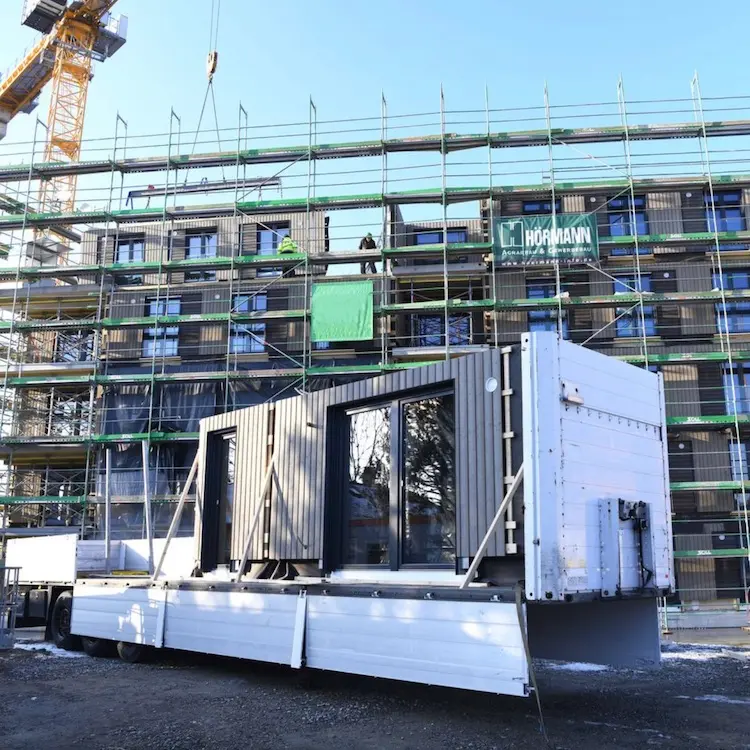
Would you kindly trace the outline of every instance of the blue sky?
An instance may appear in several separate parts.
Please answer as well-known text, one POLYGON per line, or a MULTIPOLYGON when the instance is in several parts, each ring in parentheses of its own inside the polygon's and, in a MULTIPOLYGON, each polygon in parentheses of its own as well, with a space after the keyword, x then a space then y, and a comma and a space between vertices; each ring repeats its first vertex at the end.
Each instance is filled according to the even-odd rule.
MULTIPOLYGON (((437 110, 440 83, 444 85, 448 109, 483 108, 485 82, 489 87, 491 106, 521 106, 541 104, 544 81, 548 81, 553 103, 613 100, 618 75, 623 74, 630 99, 687 96, 693 70, 700 70, 704 94, 716 96, 748 92, 741 59, 750 25, 750 3, 736 3, 720 12, 697 0, 631 0, 625 4, 583 0, 571 4, 544 0, 529 2, 430 0, 274 0, 222 0, 218 47, 221 58, 215 84, 220 124, 228 128, 236 123, 238 101, 242 101, 254 124, 306 119, 308 96, 313 96, 321 119, 379 114, 381 89, 385 91, 391 113, 437 110)), ((195 126, 205 90, 205 59, 209 46, 211 0, 119 0, 115 10, 129 17, 128 43, 114 58, 96 67, 87 113, 86 137, 110 136, 118 109, 128 121, 131 132, 165 131, 172 105, 188 128, 195 126)), ((34 41, 36 33, 20 25, 21 0, 4 0, 0 5, 0 69, 4 70, 34 41)), ((34 117, 20 115, 10 127, 8 141, 28 138, 34 117)), ((47 98, 43 98, 38 114, 46 115, 47 98)))

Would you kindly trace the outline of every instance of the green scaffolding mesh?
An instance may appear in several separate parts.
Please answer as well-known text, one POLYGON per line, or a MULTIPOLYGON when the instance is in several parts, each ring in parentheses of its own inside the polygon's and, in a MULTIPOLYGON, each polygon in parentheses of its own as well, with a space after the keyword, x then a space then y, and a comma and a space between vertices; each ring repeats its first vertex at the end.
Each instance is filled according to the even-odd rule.
POLYGON ((335 342, 369 340, 373 339, 373 281, 364 281, 314 284, 312 289, 311 310, 311 340, 315 342, 328 341, 335 342))

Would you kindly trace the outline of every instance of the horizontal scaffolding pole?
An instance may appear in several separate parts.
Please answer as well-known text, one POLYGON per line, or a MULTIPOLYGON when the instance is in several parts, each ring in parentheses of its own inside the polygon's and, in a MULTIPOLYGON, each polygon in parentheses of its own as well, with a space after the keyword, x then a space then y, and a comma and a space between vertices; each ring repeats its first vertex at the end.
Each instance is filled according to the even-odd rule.
POLYGON ((275 147, 183 155, 97 160, 63 163, 53 162, 15 165, 0 167, 0 182, 10 182, 36 178, 50 178, 63 176, 118 172, 126 174, 243 165, 275 164, 313 160, 380 157, 385 153, 452 152, 474 149, 527 147, 547 147, 552 139, 553 144, 578 144, 620 142, 624 140, 660 140, 703 136, 720 137, 750 134, 750 120, 728 120, 704 124, 693 122, 685 123, 621 126, 539 129, 464 135, 449 133, 398 139, 374 140, 306 146, 275 147))

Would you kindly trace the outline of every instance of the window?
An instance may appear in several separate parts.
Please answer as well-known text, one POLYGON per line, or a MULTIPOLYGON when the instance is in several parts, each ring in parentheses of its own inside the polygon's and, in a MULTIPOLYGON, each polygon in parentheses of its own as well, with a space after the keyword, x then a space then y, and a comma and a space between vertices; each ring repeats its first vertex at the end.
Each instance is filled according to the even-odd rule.
POLYGON ((710 194, 704 194, 704 201, 706 208, 706 218, 709 232, 725 232, 744 231, 746 225, 743 211, 741 191, 728 191, 714 192, 713 201, 710 194))
POLYGON ((455 566, 455 447, 454 396, 450 392, 416 399, 404 399, 352 412, 347 415, 348 447, 348 487, 345 494, 342 558, 344 564, 385 566, 395 570, 402 566, 455 566))
MULTIPOLYGON (((437 230, 429 230, 419 231, 415 233, 415 245, 443 244, 443 229, 437 230)), ((463 228, 449 228, 447 231, 447 243, 468 243, 468 231, 463 228)))
MULTIPOLYGON (((179 326, 157 326, 144 329, 142 353, 144 357, 165 357, 176 356, 178 352, 179 326)), ((180 298, 175 298, 147 299, 146 315, 150 317, 180 315, 180 298)))
MULTIPOLYGON (((216 232, 202 232, 200 233, 191 233, 186 236, 186 259, 194 259, 213 258, 217 257, 217 236, 216 232)), ((199 269, 186 271, 184 275, 185 282, 204 281, 214 281, 216 278, 216 271, 212 269, 199 269)))
MULTIPOLYGON (((524 201, 522 207, 523 214, 528 215, 548 215, 553 213, 551 200, 536 200, 532 201, 524 201)), ((554 201, 554 213, 557 214, 561 213, 561 202, 559 198, 554 201)))
MULTIPOLYGON (((739 333, 750 332, 750 302, 726 302, 726 317, 721 302, 715 305, 717 321, 717 330, 721 333, 739 333)), ((750 273, 746 270, 736 270, 713 274, 713 285, 715 289, 723 288, 728 291, 743 290, 750 289, 750 273)))
POLYGON ((724 391, 724 396, 727 414, 734 414, 736 404, 736 413, 741 414, 750 413, 750 362, 744 362, 731 365, 723 365, 722 372, 724 391))
MULTIPOLYGON (((540 310, 530 310, 528 314, 529 331, 551 331, 556 332, 558 328, 558 317, 559 311, 557 307, 540 310)), ((527 280, 527 299, 551 299, 555 297, 556 281, 549 279, 527 280)), ((566 311, 562 309, 562 335, 565 339, 569 338, 568 323, 566 311)))
MULTIPOLYGON (((115 252, 115 263, 119 264, 138 263, 144 261, 144 242, 143 238, 119 238, 116 245, 115 252)), ((128 275, 116 275, 116 283, 130 285, 143 283, 143 279, 142 275, 128 275)))
MULTIPOLYGON (((412 316, 412 336, 415 346, 424 347, 434 347, 445 346, 445 318, 443 314, 437 315, 428 315, 412 316)), ((468 345, 472 344, 471 316, 464 314, 449 315, 449 345, 468 345)))
MULTIPOLYGON (((610 198, 608 202, 608 219, 610 235, 614 237, 640 235, 647 235, 649 231, 644 196, 610 198)), ((610 253, 614 256, 625 256, 635 254, 635 247, 621 247, 615 246, 610 253)), ((651 248, 639 245, 638 254, 651 254, 651 248)))
MULTIPOLYGON (((416 245, 443 245, 443 229, 436 230, 427 230, 415 232, 414 239, 416 245)), ((468 242, 468 230, 463 228, 453 228, 447 230, 447 237, 446 241, 448 244, 468 242)), ((412 261, 414 265, 430 265, 439 262, 434 259, 426 258, 416 258, 412 261)), ((468 261, 468 256, 449 257, 449 263, 464 263, 468 261)))
MULTIPOLYGON (((641 312, 641 304, 635 303, 626 307, 616 308, 616 335, 623 338, 649 336, 656 336, 655 310, 654 306, 644 304, 641 312)), ((641 275, 639 284, 636 275, 615 275, 614 294, 634 294, 638 292, 651 292, 651 275, 641 275)))
MULTIPOLYGON (((234 354, 240 354, 261 353, 265 351, 265 344, 266 324, 262 322, 234 322, 231 327, 230 352, 234 354)), ((265 293, 250 295, 233 295, 232 311, 236 313, 257 312, 267 311, 267 295, 265 293)))
MULTIPOLYGON (((257 254, 261 256, 275 255, 278 254, 278 247, 284 237, 289 236, 290 232, 290 226, 288 222, 279 222, 275 223, 258 224, 256 237, 257 243, 257 254)), ((258 270, 257 276, 261 277, 276 276, 281 275, 283 269, 279 268, 265 268, 258 270)))

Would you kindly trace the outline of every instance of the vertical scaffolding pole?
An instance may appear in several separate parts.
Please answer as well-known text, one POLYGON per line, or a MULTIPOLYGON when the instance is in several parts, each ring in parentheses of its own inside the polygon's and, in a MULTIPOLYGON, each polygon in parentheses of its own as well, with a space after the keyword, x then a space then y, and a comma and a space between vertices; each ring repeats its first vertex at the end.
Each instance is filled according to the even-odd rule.
POLYGON ((547 130, 548 156, 550 175, 551 197, 552 235, 553 239, 551 245, 555 275, 555 296, 557 300, 557 317, 556 326, 559 338, 563 338, 564 329, 563 324, 562 292, 559 260, 556 239, 557 219, 555 174, 553 144, 548 86, 545 81, 544 92, 544 101, 547 130))
POLYGON ((488 239, 491 244, 491 267, 492 309, 492 344, 498 347, 499 331, 497 309, 497 273, 494 242, 494 206, 493 183, 491 123, 488 86, 485 84, 485 98, 487 145, 488 179, 488 191, 489 195, 488 212, 489 219, 488 234, 488 239))
POLYGON ((444 89, 441 83, 440 90, 440 114, 441 136, 441 175, 443 243, 442 241, 444 311, 445 346, 445 359, 450 360, 450 324, 449 301, 448 255, 447 242, 448 233, 447 210, 447 181, 446 158, 446 131, 444 89))
MULTIPOLYGON (((229 302, 228 307, 229 313, 227 321, 227 338, 225 368, 224 399, 224 410, 229 411, 230 391, 230 364, 232 360, 232 335, 233 325, 232 314, 236 311, 234 303, 235 263, 236 256, 241 252, 241 241, 245 228, 244 224, 239 227, 238 216, 239 186, 240 178, 240 162, 243 166, 243 189, 245 184, 246 166, 246 161, 240 158, 242 139, 243 119, 245 132, 247 136, 248 124, 248 117, 246 111, 240 101, 238 115, 237 140, 236 148, 237 152, 235 163, 235 185, 233 206, 234 236, 238 237, 238 246, 230 248, 231 254, 229 276, 229 302)), ((238 284, 239 288, 240 293, 242 284, 238 284)))
MULTIPOLYGON (((726 338, 727 362, 730 374, 730 385, 734 433, 729 446, 736 446, 737 465, 739 470, 742 506, 740 510, 740 527, 744 533, 744 546, 747 551, 747 563, 750 567, 750 510, 748 504, 746 485, 747 466, 740 438, 740 427, 737 406, 737 395, 734 376, 735 366, 728 323, 726 292, 716 210, 714 183, 712 173, 710 152, 706 131, 706 126, 699 77, 696 71, 691 82, 691 90, 695 116, 699 126, 699 141, 704 169, 707 180, 709 192, 715 254, 715 260, 719 278, 720 305, 719 320, 724 323, 719 325, 719 335, 726 338)), ((749 592, 745 587, 746 604, 750 611, 749 592)), ((732 456, 730 452, 730 470, 732 467, 732 456)))
MULTIPOLYGON (((386 293, 386 287, 388 283, 387 266, 387 258, 385 254, 386 243, 390 240, 388 228, 388 207, 386 202, 387 184, 387 151, 385 144, 387 137, 387 102, 381 90, 381 194, 382 218, 381 241, 381 280, 380 303, 381 307, 389 303, 386 293)), ((389 315, 380 315, 381 339, 381 368, 387 364, 388 352, 388 338, 390 319, 389 315)))
POLYGON ((634 241, 634 267, 636 278, 636 291, 639 300, 638 309, 640 318, 641 340, 644 358, 644 365, 647 369, 649 363, 643 299, 644 293, 641 272, 639 241, 635 213, 635 191, 633 175, 627 108, 622 76, 619 78, 617 87, 618 103, 624 134, 623 143, 628 184, 629 208, 629 215, 634 241))
POLYGON ((313 145, 317 140, 317 109, 310 95, 309 102, 308 161, 306 208, 306 232, 304 252, 304 293, 305 315, 303 329, 303 359, 302 392, 307 393, 307 383, 308 371, 312 361, 311 320, 311 289, 309 255, 311 250, 310 235, 311 213, 311 203, 315 193, 316 166, 313 151, 313 145))
POLYGON ((144 514, 147 544, 148 548, 148 571, 150 575, 153 571, 154 558, 153 549, 153 534, 151 504, 149 474, 149 440, 145 440, 141 441, 142 453, 143 479, 144 485, 144 514))
POLYGON ((104 522, 105 560, 105 571, 108 575, 111 571, 110 557, 111 549, 111 453, 112 449, 108 446, 105 450, 105 515, 104 522))

